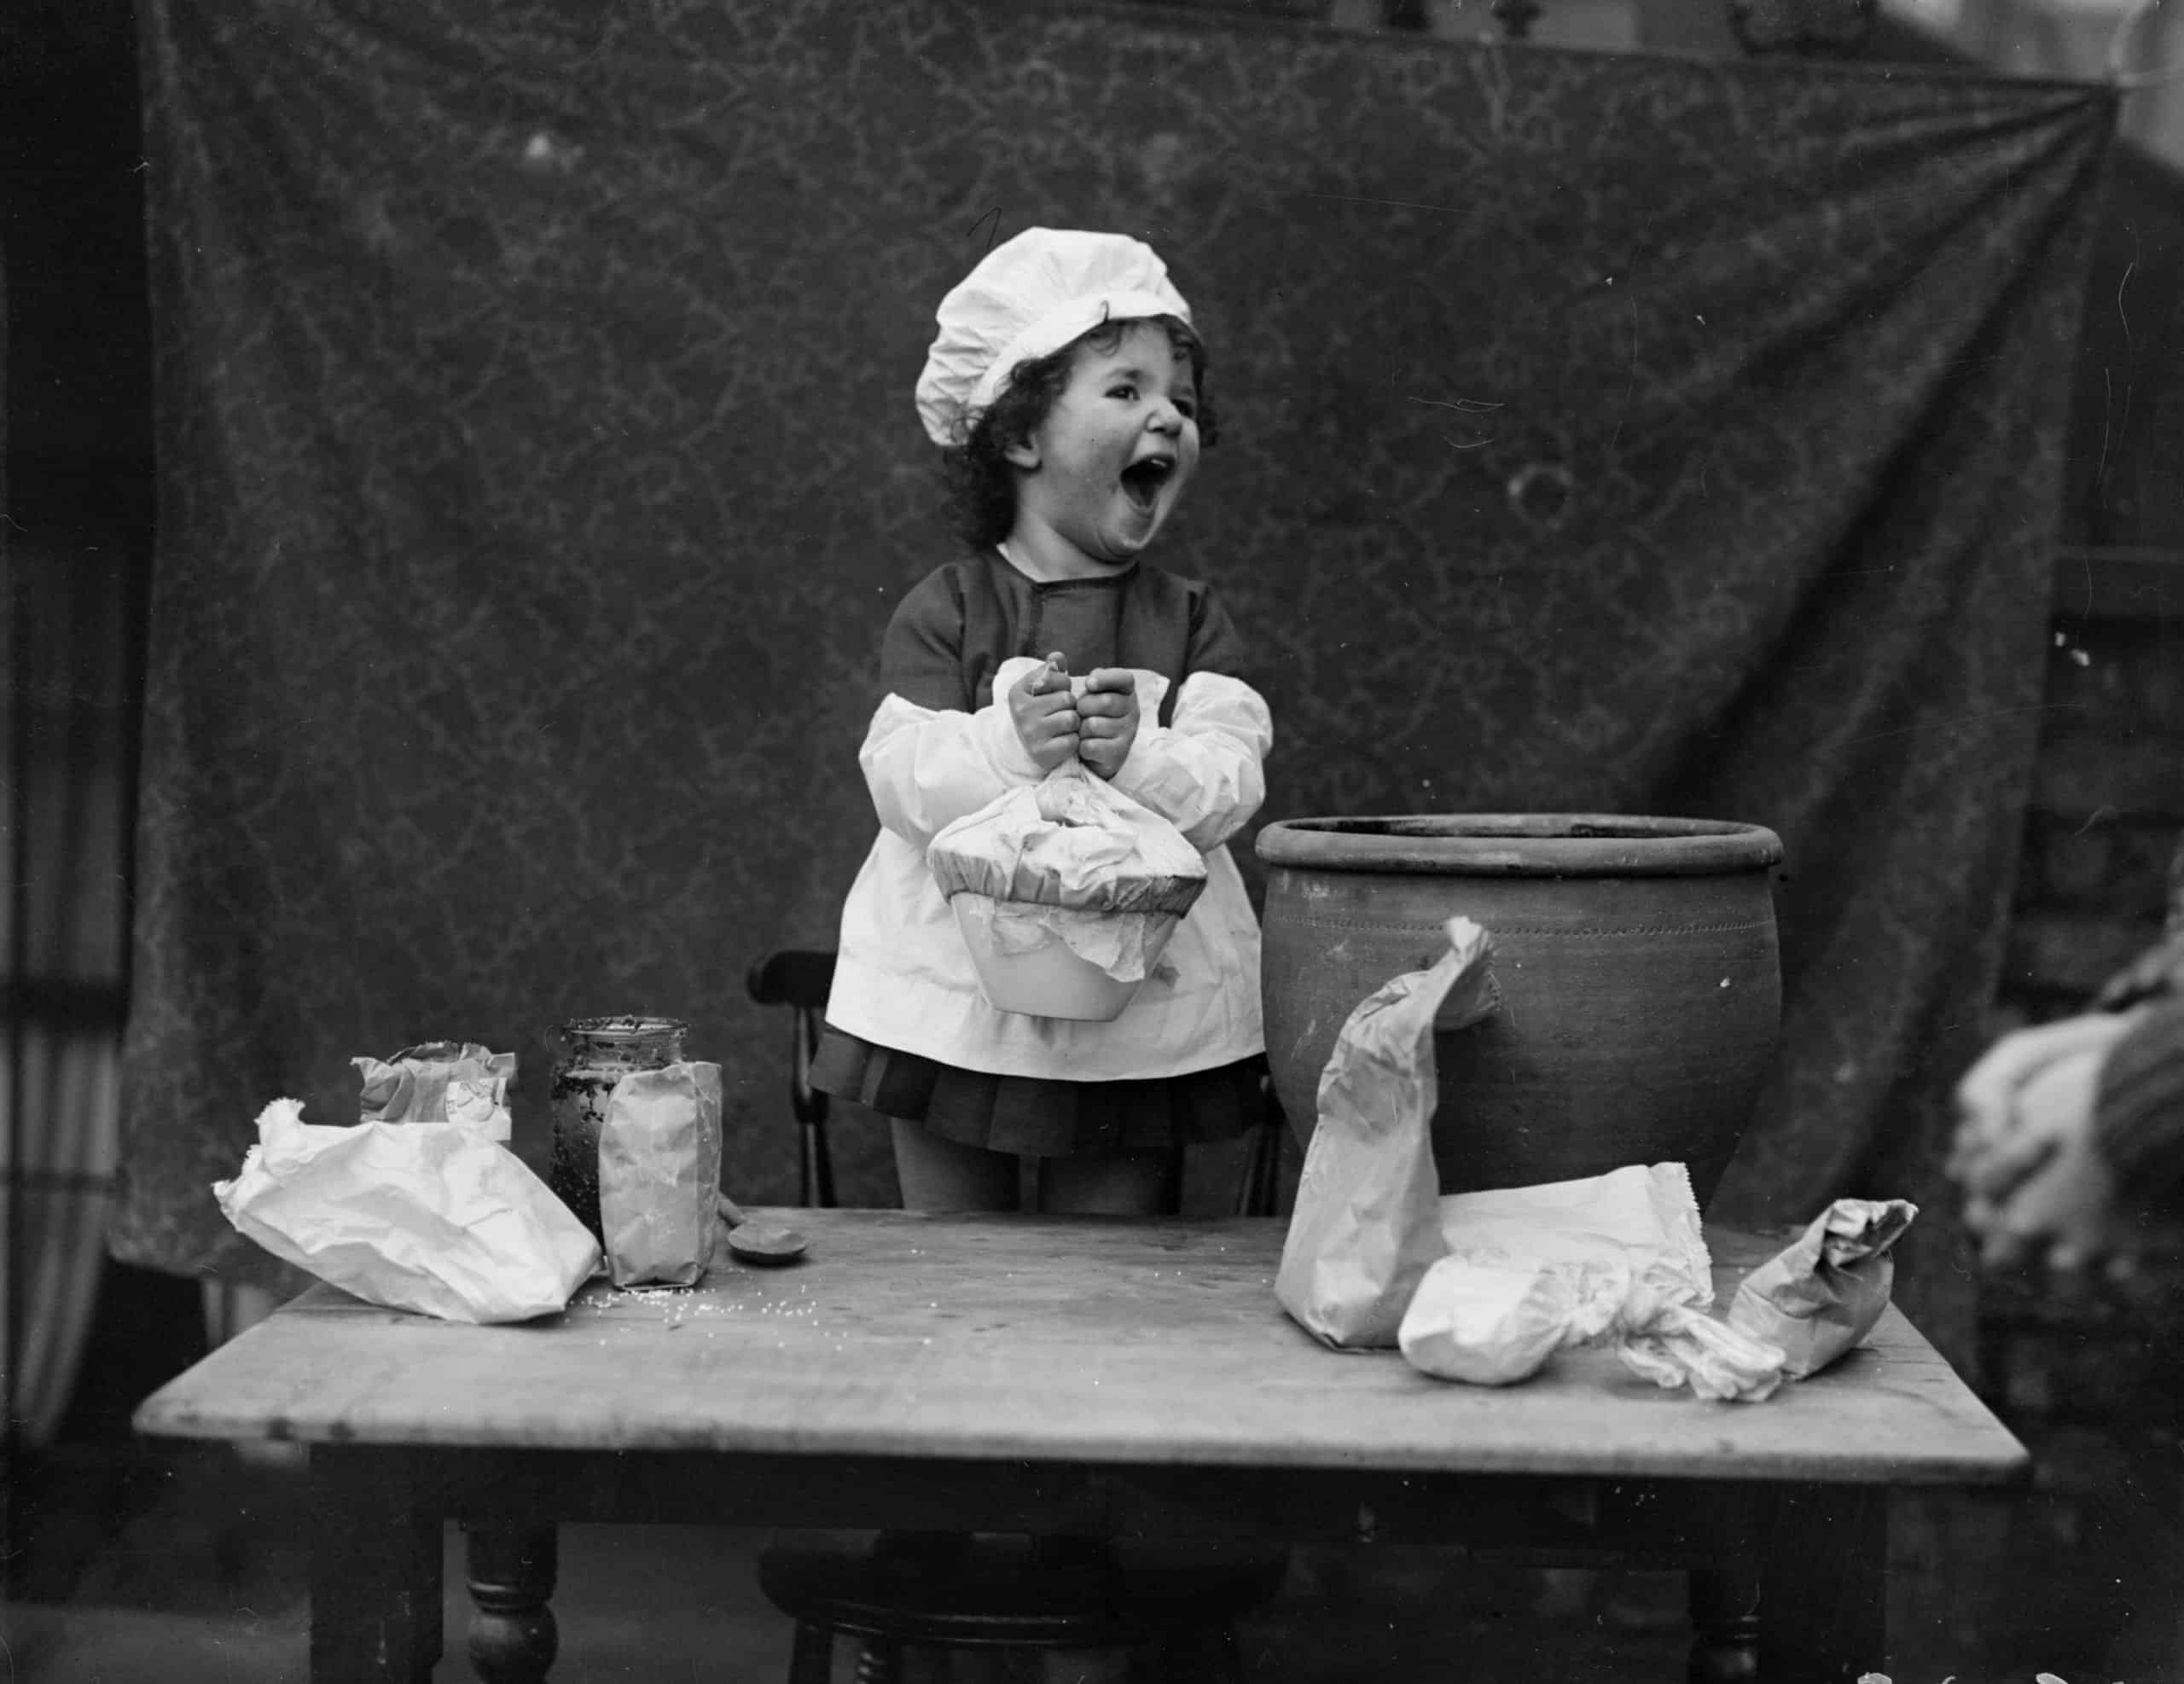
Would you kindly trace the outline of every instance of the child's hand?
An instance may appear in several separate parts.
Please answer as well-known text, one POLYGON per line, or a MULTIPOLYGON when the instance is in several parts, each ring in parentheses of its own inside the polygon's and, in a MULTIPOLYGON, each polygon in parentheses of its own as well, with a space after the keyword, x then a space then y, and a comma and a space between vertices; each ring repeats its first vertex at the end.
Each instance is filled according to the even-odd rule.
POLYGON ((1077 752, 1087 767, 1105 779, 1113 779, 1129 753, 1139 729, 1140 717, 1134 677, 1127 669, 1106 668, 1095 670, 1087 677, 1077 706, 1081 723, 1077 752))
POLYGON ((1079 718, 1064 655, 1055 653, 1008 693, 1008 706, 1019 740, 1043 772, 1051 771, 1079 752, 1079 718))

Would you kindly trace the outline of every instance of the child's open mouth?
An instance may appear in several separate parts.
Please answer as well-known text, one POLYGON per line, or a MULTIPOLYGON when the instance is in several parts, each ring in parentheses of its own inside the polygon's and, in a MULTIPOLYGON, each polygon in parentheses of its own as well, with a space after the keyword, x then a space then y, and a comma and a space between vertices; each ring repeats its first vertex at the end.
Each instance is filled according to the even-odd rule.
POLYGON ((1124 491, 1135 508, 1142 513, 1152 513, 1161 489, 1176 468, 1175 458, 1164 455, 1153 455, 1133 462, 1123 470, 1120 479, 1124 491))

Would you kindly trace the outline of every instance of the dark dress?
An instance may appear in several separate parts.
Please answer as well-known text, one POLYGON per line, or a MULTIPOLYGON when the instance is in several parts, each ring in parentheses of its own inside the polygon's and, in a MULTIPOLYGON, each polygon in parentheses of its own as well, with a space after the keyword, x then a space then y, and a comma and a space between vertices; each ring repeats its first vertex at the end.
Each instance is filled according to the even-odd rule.
MULTIPOLYGON (((1240 648, 1231 621, 1210 587, 1142 564, 1101 578, 1041 583, 1022 574, 996 554, 947 564, 927 577, 898 606, 883 642, 880 688, 926 709, 973 712, 992 702, 994 676, 1006 659, 1061 652, 1076 675, 1102 666, 1147 669, 1169 679, 1162 724, 1184 679, 1200 671, 1240 678, 1240 648)), ((1094 1082, 993 1074, 955 1067, 897 1048, 880 1046, 829 1026, 823 1034, 811 1080, 822 1090, 967 1145, 1035 1157, 1154 1152, 1242 1135, 1266 1117, 1265 1063, 1263 1055, 1175 1077, 1094 1082)))

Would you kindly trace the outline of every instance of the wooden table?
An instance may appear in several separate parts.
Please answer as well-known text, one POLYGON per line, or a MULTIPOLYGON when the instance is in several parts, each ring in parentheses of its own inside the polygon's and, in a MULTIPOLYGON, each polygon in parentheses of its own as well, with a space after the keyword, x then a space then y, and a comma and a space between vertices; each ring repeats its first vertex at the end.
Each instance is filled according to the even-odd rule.
MULTIPOLYGON (((1335 1354, 1310 1341, 1272 1296, 1281 1222, 917 1217, 893 1211, 778 1212, 811 1236, 806 1261, 776 1271, 725 1262, 694 1292, 585 1288, 565 1315, 523 1327, 473 1327, 377 1309, 322 1286, 221 1348, 143 1403, 136 1425, 149 1435, 306 1441, 314 1491, 311 1678, 424 1681, 439 1657, 442 1526, 452 1516, 468 1528, 472 1659, 489 1678, 542 1678, 553 1655, 554 1524, 589 1520, 1446 1544, 1566 1562, 1691 1567, 1698 1669, 1735 1671, 1754 1649, 1766 1680, 1847 1680, 1885 1664, 1888 1494, 1896 1485, 1997 1484, 2021 1474, 2027 1454, 1896 1310, 1837 1368, 1758 1405, 1713 1404, 1639 1382, 1606 1352, 1565 1353, 1531 1384, 1491 1390, 1432 1381, 1391 1353, 1335 1354)), ((1781 1242, 1710 1231, 1722 1290, 1781 1242)))

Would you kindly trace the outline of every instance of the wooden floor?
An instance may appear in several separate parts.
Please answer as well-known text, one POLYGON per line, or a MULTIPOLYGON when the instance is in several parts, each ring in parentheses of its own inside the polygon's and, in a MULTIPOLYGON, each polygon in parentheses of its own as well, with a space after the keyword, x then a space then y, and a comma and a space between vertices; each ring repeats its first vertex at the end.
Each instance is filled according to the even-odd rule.
MULTIPOLYGON (((34 1469, 18 1486, 28 1542, 0 1612, 0 1681, 107 1684, 137 1680, 278 1684, 305 1679, 307 1631, 300 1480, 296 1468, 250 1464, 221 1444, 77 1449, 34 1469)), ((2178 1611, 2184 1606, 2184 1545, 2172 1509, 2176 1443, 2079 1435, 2047 1448, 2053 1475, 2030 1494, 1907 1512, 1892 1546, 1896 1684, 2031 1681, 2042 1669, 2071 1684, 2184 1684, 2176 1664, 2178 1611)), ((1682 1584, 1675 1575, 1564 1573, 1458 1559, 1438 1552, 1362 1548, 1298 1551, 1284 1594, 1241 1633, 1254 1684, 1350 1679, 1439 1684, 1675 1684, 1682 1678, 1682 1584)), ((786 1676, 789 1629, 756 1590, 752 1559, 764 1536, 729 1529, 566 1528, 557 1611, 563 1637, 557 1681, 754 1684, 786 1676)), ((435 1679, 468 1681, 460 1540, 450 1538, 449 1652, 435 1679)), ((1009 1675, 991 1668, 969 1675, 980 1684, 1009 1675)))

